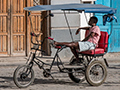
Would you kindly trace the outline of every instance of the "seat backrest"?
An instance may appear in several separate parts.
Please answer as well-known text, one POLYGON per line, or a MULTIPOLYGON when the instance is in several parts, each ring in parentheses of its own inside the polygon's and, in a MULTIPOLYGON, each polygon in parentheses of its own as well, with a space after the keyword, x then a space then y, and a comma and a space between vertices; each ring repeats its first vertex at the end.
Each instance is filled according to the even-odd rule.
MULTIPOLYGON (((100 30, 101 34, 100 39, 98 43, 98 48, 103 48, 105 52, 107 51, 108 47, 108 40, 109 36, 107 32, 101 31, 100 30)), ((85 37, 88 35, 89 31, 90 30, 86 30, 85 37)))
POLYGON ((98 43, 98 48, 103 48, 105 52, 107 51, 108 47, 108 40, 109 36, 107 32, 101 31, 101 34, 100 39, 98 43))

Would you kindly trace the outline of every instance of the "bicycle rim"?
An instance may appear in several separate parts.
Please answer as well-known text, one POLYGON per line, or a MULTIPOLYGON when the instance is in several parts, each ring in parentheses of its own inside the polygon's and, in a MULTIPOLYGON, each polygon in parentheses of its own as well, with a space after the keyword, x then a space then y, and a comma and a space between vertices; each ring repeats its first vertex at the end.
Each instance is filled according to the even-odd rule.
POLYGON ((33 69, 30 69, 29 66, 25 65, 21 66, 20 66, 15 70, 14 75, 14 81, 16 85, 20 88, 23 88, 29 86, 34 80, 34 73, 33 69))

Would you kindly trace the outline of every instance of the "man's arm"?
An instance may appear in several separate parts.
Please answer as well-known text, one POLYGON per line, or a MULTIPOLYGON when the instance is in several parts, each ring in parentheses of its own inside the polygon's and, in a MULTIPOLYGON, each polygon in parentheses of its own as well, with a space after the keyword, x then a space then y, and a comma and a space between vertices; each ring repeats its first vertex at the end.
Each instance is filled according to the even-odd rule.
POLYGON ((76 36, 78 34, 81 29, 85 30, 89 30, 90 27, 82 27, 80 28, 78 28, 76 32, 76 36))
POLYGON ((94 37, 96 33, 92 32, 86 37, 86 38, 81 41, 87 41, 90 37, 94 37))

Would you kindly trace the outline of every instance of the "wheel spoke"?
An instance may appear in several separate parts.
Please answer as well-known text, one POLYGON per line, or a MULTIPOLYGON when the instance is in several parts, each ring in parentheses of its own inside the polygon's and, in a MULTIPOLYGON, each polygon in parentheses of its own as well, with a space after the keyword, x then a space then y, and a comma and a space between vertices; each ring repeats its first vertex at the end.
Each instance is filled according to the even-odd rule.
POLYGON ((92 64, 91 62, 87 68, 86 73, 86 78, 87 82, 91 85, 97 86, 102 84, 106 78, 107 74, 106 68, 102 62, 98 61, 93 61, 92 64))
POLYGON ((17 86, 21 88, 22 87, 26 87, 30 85, 34 80, 34 74, 33 70, 28 67, 27 65, 22 65, 24 66, 20 66, 15 70, 14 75, 14 81, 17 86))

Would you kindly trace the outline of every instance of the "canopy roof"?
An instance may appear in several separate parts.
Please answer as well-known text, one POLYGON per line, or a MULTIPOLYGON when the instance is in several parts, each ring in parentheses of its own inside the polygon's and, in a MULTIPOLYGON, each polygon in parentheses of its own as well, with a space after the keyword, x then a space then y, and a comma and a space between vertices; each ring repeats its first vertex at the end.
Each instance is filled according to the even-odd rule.
POLYGON ((80 11, 84 11, 86 13, 105 13, 112 14, 116 13, 116 9, 109 7, 99 4, 62 4, 58 5, 39 5, 31 7, 25 7, 24 10, 29 11, 42 11, 57 10, 71 10, 80 11))

